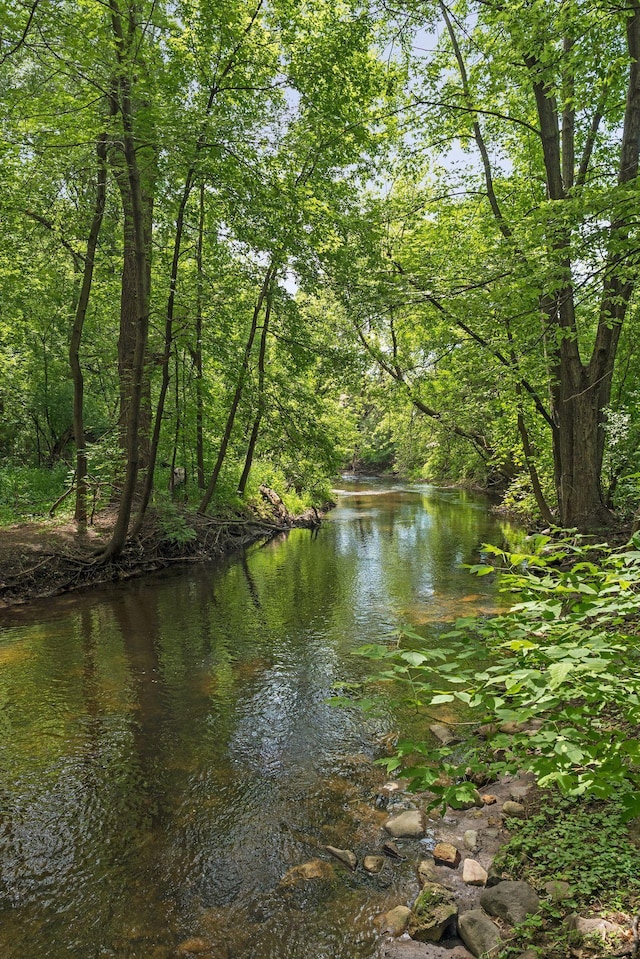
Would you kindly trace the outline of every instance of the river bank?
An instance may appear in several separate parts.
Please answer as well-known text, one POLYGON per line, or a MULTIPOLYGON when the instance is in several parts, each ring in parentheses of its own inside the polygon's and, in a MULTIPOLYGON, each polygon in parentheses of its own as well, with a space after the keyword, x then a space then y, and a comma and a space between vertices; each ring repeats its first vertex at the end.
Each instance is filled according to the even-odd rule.
POLYGON ((100 561, 99 554, 108 542, 115 522, 115 510, 105 509, 99 512, 85 530, 79 530, 72 520, 56 520, 21 523, 0 530, 0 609, 102 584, 130 579, 170 567, 210 561, 232 553, 258 540, 272 538, 294 528, 316 529, 332 504, 307 509, 304 513, 293 516, 275 494, 264 498, 264 504, 259 510, 248 507, 243 511, 226 510, 207 516, 182 508, 173 507, 170 511, 149 509, 140 535, 127 544, 121 555, 107 562, 100 561))
MULTIPOLYGON (((434 794, 410 792, 404 779, 392 779, 369 788, 367 803, 353 803, 352 845, 321 845, 314 859, 292 866, 282 878, 283 888, 308 888, 344 882, 346 891, 359 874, 369 884, 372 921, 379 934, 376 959, 564 959, 618 959, 636 955, 639 944, 635 911, 637 904, 625 882, 624 870, 629 868, 623 845, 634 841, 630 833, 616 822, 617 836, 605 827, 606 805, 578 804, 560 811, 557 794, 539 788, 532 773, 522 772, 487 782, 479 778, 476 796, 462 808, 430 809, 434 794), (601 837, 584 831, 584 809, 602 829, 601 837), (617 907, 612 907, 612 889, 617 879, 622 888, 617 907)), ((360 792, 370 773, 365 767, 360 776, 360 792)))

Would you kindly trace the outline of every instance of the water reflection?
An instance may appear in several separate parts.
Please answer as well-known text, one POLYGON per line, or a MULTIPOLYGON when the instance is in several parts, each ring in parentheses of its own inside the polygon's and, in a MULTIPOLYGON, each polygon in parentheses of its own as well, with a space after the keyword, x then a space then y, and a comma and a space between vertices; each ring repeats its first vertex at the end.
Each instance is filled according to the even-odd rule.
POLYGON ((210 959, 231 956, 244 958, 371 957, 376 949, 371 918, 409 877, 402 866, 381 882, 335 870, 335 878, 293 887, 280 885, 288 868, 322 854, 322 844, 349 845, 361 854, 377 847, 380 818, 370 804, 370 788, 378 774, 369 764, 375 738, 394 722, 392 716, 368 723, 326 705, 334 682, 356 677, 359 665, 349 654, 355 643, 388 637, 402 620, 417 623, 448 619, 457 612, 491 607, 494 587, 485 579, 471 584, 458 563, 476 561, 481 541, 500 541, 505 531, 490 517, 482 500, 469 494, 404 485, 349 483, 317 538, 304 531, 253 548, 229 563, 121 585, 5 613, 0 633, 0 950, 9 959, 58 959, 64 956, 167 959, 181 942, 195 937, 210 959))

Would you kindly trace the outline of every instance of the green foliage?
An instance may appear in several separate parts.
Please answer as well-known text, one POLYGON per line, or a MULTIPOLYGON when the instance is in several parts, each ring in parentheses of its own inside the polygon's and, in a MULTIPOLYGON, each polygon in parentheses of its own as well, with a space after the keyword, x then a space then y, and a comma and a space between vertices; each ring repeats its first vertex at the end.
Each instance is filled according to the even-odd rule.
POLYGON ((195 540, 197 536, 196 530, 190 525, 186 516, 176 505, 169 500, 164 498, 158 510, 158 524, 162 533, 163 539, 178 546, 182 546, 195 540))
POLYGON ((538 812, 527 819, 508 822, 512 837, 495 858, 496 867, 513 879, 525 878, 539 889, 549 880, 560 880, 570 883, 573 901, 569 905, 575 906, 577 900, 584 902, 607 899, 612 907, 612 897, 617 894, 617 906, 624 906, 630 897, 640 897, 640 848, 631 841, 625 819, 625 810, 619 803, 564 799, 559 797, 544 804, 538 812), (585 837, 588 837, 589 855, 585 858, 585 837))
POLYGON ((69 470, 66 464, 60 463, 51 469, 7 466, 0 468, 0 523, 5 524, 46 515, 53 504, 64 491, 69 479, 69 470))
POLYGON ((382 665, 374 679, 398 684, 412 706, 431 710, 444 704, 463 712, 465 718, 492 724, 489 745, 470 739, 463 749, 436 749, 423 743, 400 744, 397 758, 405 765, 407 755, 422 759, 405 770, 417 787, 432 789, 440 802, 454 798, 468 767, 494 775, 524 767, 534 772, 541 786, 556 786, 564 796, 617 797, 627 818, 640 814, 640 791, 637 786, 640 756, 637 732, 640 722, 640 640, 636 632, 640 608, 640 537, 621 550, 587 543, 575 536, 553 541, 549 536, 535 535, 526 540, 526 550, 516 555, 485 545, 485 561, 469 568, 478 577, 501 571, 501 588, 518 600, 507 613, 484 620, 462 619, 435 644, 405 629, 396 648, 369 645, 359 651, 382 665), (502 731, 501 724, 516 722, 522 727, 502 731), (442 784, 442 772, 450 780, 442 784))

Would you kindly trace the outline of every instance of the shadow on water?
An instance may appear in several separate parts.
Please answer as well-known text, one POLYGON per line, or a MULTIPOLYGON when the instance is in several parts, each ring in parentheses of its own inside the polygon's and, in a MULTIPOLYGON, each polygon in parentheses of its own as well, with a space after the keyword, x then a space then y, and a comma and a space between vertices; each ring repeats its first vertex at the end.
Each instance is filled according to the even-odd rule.
POLYGON ((210 959, 302 959, 306 956, 367 958, 376 954, 372 916, 393 903, 412 881, 408 864, 387 865, 379 880, 333 866, 324 878, 298 884, 281 882, 289 869, 317 857, 328 860, 322 845, 349 846, 360 855, 378 850, 381 818, 370 797, 380 774, 370 763, 378 740, 395 725, 393 714, 369 721, 326 704, 335 682, 358 678, 360 665, 350 654, 355 644, 389 638, 403 620, 427 630, 460 614, 493 608, 495 586, 485 580, 471 583, 459 563, 477 561, 482 541, 501 542, 508 530, 489 515, 484 500, 467 493, 379 481, 345 482, 336 509, 316 536, 302 530, 258 546, 227 562, 63 598, 4 613, 0 626, 0 948, 6 959, 60 959, 67 956, 130 959, 168 959, 189 938, 210 959))

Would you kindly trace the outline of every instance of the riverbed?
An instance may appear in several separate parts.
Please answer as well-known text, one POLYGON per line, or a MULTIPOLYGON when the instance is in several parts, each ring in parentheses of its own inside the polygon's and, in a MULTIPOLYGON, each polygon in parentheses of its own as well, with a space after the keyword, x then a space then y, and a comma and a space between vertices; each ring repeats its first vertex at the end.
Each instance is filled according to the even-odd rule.
POLYGON ((372 798, 382 773, 370 762, 402 721, 392 705, 371 719, 327 704, 337 684, 359 680, 365 667, 351 652, 361 643, 389 640, 404 622, 425 633, 441 629, 458 616, 493 611, 498 601, 491 577, 474 580, 460 565, 478 561, 482 542, 501 544, 512 530, 490 514, 485 498, 466 491, 344 477, 336 493, 337 505, 318 532, 298 529, 221 562, 39 602, 1 613, 0 639, 0 953, 7 959, 160 959, 196 953, 209 959, 368 959, 376 954, 374 916, 398 897, 411 879, 402 863, 377 878, 336 866, 322 879, 291 883, 286 877, 291 868, 315 858, 329 861, 324 845, 354 848, 359 855, 377 851, 381 823, 372 798))

